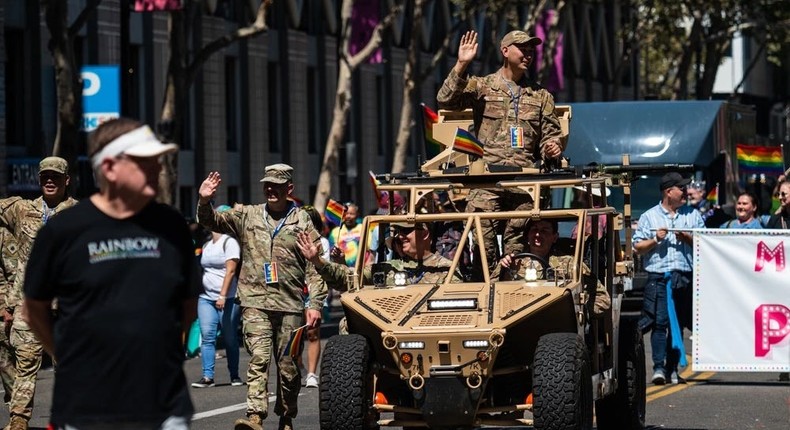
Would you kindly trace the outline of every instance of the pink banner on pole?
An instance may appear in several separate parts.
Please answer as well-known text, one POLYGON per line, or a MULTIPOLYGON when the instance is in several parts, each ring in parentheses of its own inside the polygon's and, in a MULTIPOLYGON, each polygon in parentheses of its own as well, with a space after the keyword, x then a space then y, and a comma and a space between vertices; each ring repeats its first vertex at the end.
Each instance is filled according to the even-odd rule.
MULTIPOLYGON (((558 36, 553 59, 554 63, 552 68, 549 72, 546 82, 541 83, 551 92, 556 92, 564 89, 563 60, 563 34, 558 29, 558 36)), ((535 60, 539 68, 543 63, 544 49, 548 42, 548 35, 551 28, 556 25, 558 18, 556 10, 548 9, 542 15, 535 28, 535 35, 543 40, 543 44, 537 46, 535 60)))
MULTIPOLYGON (((349 44, 349 50, 351 55, 355 55, 363 49, 372 37, 374 29, 380 20, 379 15, 379 1, 356 1, 353 6, 351 21, 352 29, 349 44)), ((379 47, 368 59, 368 63, 377 64, 383 62, 382 50, 379 47)))
POLYGON ((165 11, 172 10, 179 10, 182 8, 182 4, 181 0, 135 0, 134 7, 134 11, 137 12, 165 11))

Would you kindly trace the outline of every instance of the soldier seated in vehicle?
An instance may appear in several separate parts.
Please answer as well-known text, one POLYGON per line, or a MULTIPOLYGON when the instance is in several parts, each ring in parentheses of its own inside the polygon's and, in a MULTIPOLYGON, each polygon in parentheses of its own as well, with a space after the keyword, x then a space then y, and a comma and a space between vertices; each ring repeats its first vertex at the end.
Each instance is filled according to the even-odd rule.
MULTIPOLYGON (((399 286, 415 284, 435 284, 444 282, 452 261, 430 250, 433 241, 431 230, 425 223, 410 224, 398 223, 391 225, 392 232, 386 241, 387 245, 393 252, 393 258, 387 262, 365 265, 363 275, 363 284, 379 286, 399 286)), ((306 237, 300 236, 297 244, 303 256, 311 261, 328 286, 339 291, 347 291, 353 283, 354 269, 322 259, 316 246, 306 237)), ((462 277, 454 272, 452 282, 462 282, 462 277)))
MULTIPOLYGON (((574 255, 554 255, 553 250, 559 239, 558 224, 557 219, 544 219, 536 221, 532 221, 526 224, 527 229, 525 237, 525 253, 511 253, 504 256, 499 262, 492 274, 492 279, 506 280, 531 279, 549 279, 569 277, 572 271, 574 255)), ((600 315, 611 307, 611 299, 604 285, 597 281, 596 294, 593 310, 595 315, 600 315)), ((583 276, 591 276, 591 272, 587 264, 582 264, 583 276)))

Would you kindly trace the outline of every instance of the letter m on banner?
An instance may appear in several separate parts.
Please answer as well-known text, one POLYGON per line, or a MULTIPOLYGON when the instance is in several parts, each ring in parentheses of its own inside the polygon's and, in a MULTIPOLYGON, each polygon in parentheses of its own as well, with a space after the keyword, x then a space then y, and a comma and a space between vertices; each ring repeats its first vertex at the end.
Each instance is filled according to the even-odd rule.
POLYGON ((786 254, 785 254, 783 242, 780 242, 775 248, 771 249, 762 241, 760 241, 757 246, 757 251, 754 271, 758 272, 762 271, 766 264, 771 261, 775 262, 777 272, 781 272, 784 271, 786 264, 786 254))

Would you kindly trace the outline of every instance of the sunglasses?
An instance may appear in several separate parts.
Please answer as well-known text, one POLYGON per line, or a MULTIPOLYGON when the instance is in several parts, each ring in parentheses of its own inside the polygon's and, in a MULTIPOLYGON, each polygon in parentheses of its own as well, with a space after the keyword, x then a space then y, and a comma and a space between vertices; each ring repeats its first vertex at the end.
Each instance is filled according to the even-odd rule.
POLYGON ((787 192, 780 192, 779 195, 782 199, 783 198, 789 195, 788 194, 787 192))

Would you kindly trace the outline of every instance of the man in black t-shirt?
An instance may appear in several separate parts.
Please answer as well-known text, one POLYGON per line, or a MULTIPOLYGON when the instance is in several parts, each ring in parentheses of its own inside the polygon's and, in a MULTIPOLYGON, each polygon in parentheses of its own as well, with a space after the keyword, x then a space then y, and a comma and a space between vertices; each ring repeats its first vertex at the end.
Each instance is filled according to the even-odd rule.
POLYGON ((82 429, 128 428, 179 430, 188 430, 193 410, 183 370, 183 332, 195 315, 198 290, 193 281, 195 274, 191 237, 183 217, 170 207, 153 201, 158 191, 159 156, 177 150, 176 144, 162 144, 147 127, 134 120, 122 118, 103 123, 91 136, 91 159, 100 191, 47 223, 40 231, 32 249, 24 289, 31 327, 48 353, 57 359, 51 422, 56 429, 71 427, 82 429), (58 317, 53 320, 50 310, 53 299, 58 301, 58 317))

